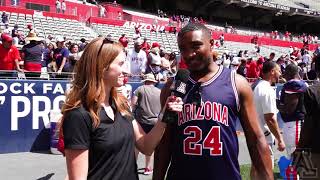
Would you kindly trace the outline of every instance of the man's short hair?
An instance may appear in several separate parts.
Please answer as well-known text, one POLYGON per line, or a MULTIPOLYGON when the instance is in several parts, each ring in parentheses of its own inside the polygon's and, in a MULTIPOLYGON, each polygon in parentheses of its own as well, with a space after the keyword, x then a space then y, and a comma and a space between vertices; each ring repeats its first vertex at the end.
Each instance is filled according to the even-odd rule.
POLYGON ((267 61, 263 63, 262 72, 263 74, 267 74, 268 73, 272 71, 270 70, 273 70, 277 65, 275 62, 271 61, 267 61))
POLYGON ((290 64, 286 66, 285 71, 285 75, 289 78, 295 78, 293 77, 299 74, 299 67, 294 64, 290 64))
POLYGON ((211 39, 211 35, 210 31, 207 27, 200 23, 188 23, 187 25, 182 28, 178 34, 178 38, 184 37, 183 36, 184 34, 188 32, 201 30, 207 35, 209 39, 211 39))

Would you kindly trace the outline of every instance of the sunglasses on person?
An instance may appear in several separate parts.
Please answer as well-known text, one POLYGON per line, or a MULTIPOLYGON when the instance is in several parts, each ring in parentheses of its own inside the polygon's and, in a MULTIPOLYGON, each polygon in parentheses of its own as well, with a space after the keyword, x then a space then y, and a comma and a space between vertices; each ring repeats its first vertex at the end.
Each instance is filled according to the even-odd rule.
POLYGON ((100 53, 101 53, 102 48, 104 45, 105 44, 114 44, 115 42, 109 37, 105 37, 107 38, 103 38, 105 39, 103 40, 101 45, 97 54, 97 58, 98 58, 100 53))
POLYGON ((202 102, 201 91, 201 83, 199 82, 195 84, 191 89, 189 93, 190 94, 192 95, 188 97, 191 97, 189 98, 188 98, 187 103, 193 104, 197 106, 198 107, 199 105, 200 107, 202 102))
MULTIPOLYGON (((111 44, 116 43, 114 41, 109 38, 111 37, 107 37, 105 38, 104 38, 101 45, 97 54, 97 58, 98 58, 101 52, 102 48, 104 45, 105 44, 111 44)), ((109 69, 109 65, 104 69, 107 70, 109 69)))

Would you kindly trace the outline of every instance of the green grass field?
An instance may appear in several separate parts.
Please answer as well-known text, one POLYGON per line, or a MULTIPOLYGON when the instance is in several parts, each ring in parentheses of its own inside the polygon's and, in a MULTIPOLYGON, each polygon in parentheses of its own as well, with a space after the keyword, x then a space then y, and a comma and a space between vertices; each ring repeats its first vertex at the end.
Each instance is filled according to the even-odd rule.
MULTIPOLYGON (((243 180, 250 180, 250 174, 251 164, 246 164, 248 165, 241 165, 240 168, 240 173, 242 177, 243 180)), ((280 177, 278 165, 275 164, 274 169, 274 179, 283 179, 280 177)))

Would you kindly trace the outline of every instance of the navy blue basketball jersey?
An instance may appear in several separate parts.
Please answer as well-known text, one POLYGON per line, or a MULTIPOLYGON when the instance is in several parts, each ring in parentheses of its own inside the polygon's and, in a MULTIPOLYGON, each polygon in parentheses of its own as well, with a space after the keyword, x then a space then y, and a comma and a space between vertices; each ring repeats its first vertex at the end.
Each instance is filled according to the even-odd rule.
POLYGON ((238 155, 239 151, 238 142, 236 131, 236 122, 239 116, 239 101, 235 83, 235 72, 220 65, 218 72, 208 81, 204 83, 198 83, 189 77, 188 85, 189 89, 186 95, 183 99, 184 103, 182 112, 178 116, 178 120, 173 133, 173 145, 171 161, 167 176, 167 180, 234 180, 241 179, 238 161, 238 155))

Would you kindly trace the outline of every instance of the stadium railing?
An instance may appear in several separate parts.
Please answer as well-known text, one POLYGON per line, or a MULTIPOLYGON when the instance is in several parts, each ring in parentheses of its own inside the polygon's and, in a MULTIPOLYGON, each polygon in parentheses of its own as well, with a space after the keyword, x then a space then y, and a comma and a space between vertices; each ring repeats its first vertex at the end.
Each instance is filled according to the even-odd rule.
MULTIPOLYGON (((48 72, 42 71, 44 72, 29 71, 21 72, 14 70, 0 70, 0 80, 3 79, 15 79, 34 80, 72 80, 74 76, 74 73, 72 72, 63 72, 59 73, 55 72, 48 72)), ((138 83, 136 82, 141 82, 142 76, 143 75, 124 75, 128 77, 129 77, 129 82, 138 83)))
POLYGON ((55 72, 41 72, 29 71, 21 72, 14 70, 13 71, 9 70, 0 70, 0 79, 17 79, 36 80, 65 80, 72 79, 74 73, 64 72, 59 73, 55 72))

